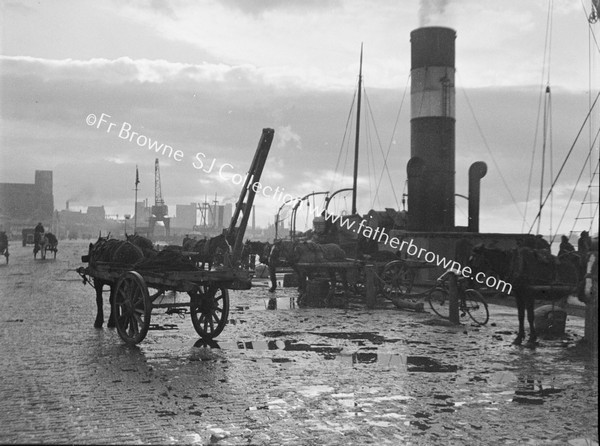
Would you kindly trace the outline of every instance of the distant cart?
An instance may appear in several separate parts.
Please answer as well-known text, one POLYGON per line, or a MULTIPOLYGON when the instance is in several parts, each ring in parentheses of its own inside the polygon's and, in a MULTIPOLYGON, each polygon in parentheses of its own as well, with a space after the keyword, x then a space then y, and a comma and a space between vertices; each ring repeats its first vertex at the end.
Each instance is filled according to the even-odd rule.
POLYGON ((26 228, 22 230, 22 246, 24 247, 28 245, 34 245, 35 243, 35 239, 34 228, 26 228))
POLYGON ((301 290, 305 290, 305 276, 315 277, 321 275, 329 279, 330 283, 330 291, 334 293, 337 280, 336 275, 346 275, 349 287, 356 293, 366 298, 366 266, 372 267, 375 274, 374 289, 375 293, 394 302, 409 295, 414 285, 416 274, 416 269, 432 267, 426 262, 410 259, 402 259, 378 261, 372 260, 351 260, 332 262, 306 263, 299 263, 295 265, 297 271, 301 273, 299 286, 301 290))
POLYGON ((6 232, 2 231, 0 233, 0 255, 1 255, 5 256, 6 262, 7 265, 9 262, 9 255, 10 257, 8 246, 9 246, 8 239, 6 232))

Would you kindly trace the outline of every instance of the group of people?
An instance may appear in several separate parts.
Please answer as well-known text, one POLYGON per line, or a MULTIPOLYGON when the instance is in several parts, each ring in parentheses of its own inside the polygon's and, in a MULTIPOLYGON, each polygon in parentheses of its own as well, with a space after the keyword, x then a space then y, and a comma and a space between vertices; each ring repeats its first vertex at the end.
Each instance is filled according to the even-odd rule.
MULTIPOLYGON (((577 251, 582 258, 586 258, 587 253, 590 251, 592 244, 592 240, 590 236, 588 231, 582 231, 578 240, 578 246, 577 251)), ((569 242, 569 238, 564 235, 561 238, 561 242, 559 248, 558 256, 562 256, 571 252, 575 252, 574 246, 569 242)))

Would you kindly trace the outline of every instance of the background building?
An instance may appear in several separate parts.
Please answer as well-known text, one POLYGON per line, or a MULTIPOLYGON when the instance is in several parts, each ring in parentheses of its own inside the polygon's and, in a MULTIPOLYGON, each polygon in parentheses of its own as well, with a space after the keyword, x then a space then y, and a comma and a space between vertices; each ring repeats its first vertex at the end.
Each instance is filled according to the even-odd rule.
POLYGON ((14 233, 20 233, 22 228, 35 226, 38 222, 42 222, 45 226, 50 227, 52 223, 54 208, 53 185, 53 172, 44 170, 35 170, 34 184, 14 183, 0 183, 0 222, 3 230, 14 233))

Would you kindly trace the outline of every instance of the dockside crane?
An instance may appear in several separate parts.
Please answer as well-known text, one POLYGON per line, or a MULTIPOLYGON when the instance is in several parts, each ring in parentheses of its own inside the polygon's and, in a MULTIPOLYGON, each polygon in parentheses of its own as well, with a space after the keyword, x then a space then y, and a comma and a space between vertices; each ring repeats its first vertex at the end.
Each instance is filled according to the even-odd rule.
POLYGON ((164 202, 162 195, 159 162, 158 157, 155 160, 155 205, 152 206, 152 210, 149 222, 149 235, 153 236, 156 222, 162 221, 165 227, 165 233, 166 237, 170 237, 170 217, 168 217, 168 207, 164 202))

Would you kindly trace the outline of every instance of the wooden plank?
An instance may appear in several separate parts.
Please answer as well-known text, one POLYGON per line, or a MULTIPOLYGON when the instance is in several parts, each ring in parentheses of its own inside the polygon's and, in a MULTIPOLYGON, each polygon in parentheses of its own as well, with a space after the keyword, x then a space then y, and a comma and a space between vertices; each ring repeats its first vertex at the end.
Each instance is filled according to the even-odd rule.
MULTIPOLYGON (((191 291, 200 283, 207 283, 222 282, 225 288, 236 289, 251 289, 251 280, 250 273, 245 270, 223 269, 225 270, 214 270, 208 271, 204 270, 190 271, 137 271, 141 275, 148 286, 154 288, 164 288, 177 291, 187 292, 191 291)), ((136 270, 135 265, 111 263, 107 262, 99 262, 91 266, 84 268, 83 272, 87 275, 96 278, 109 281, 116 281, 125 271, 136 271, 136 270)))

